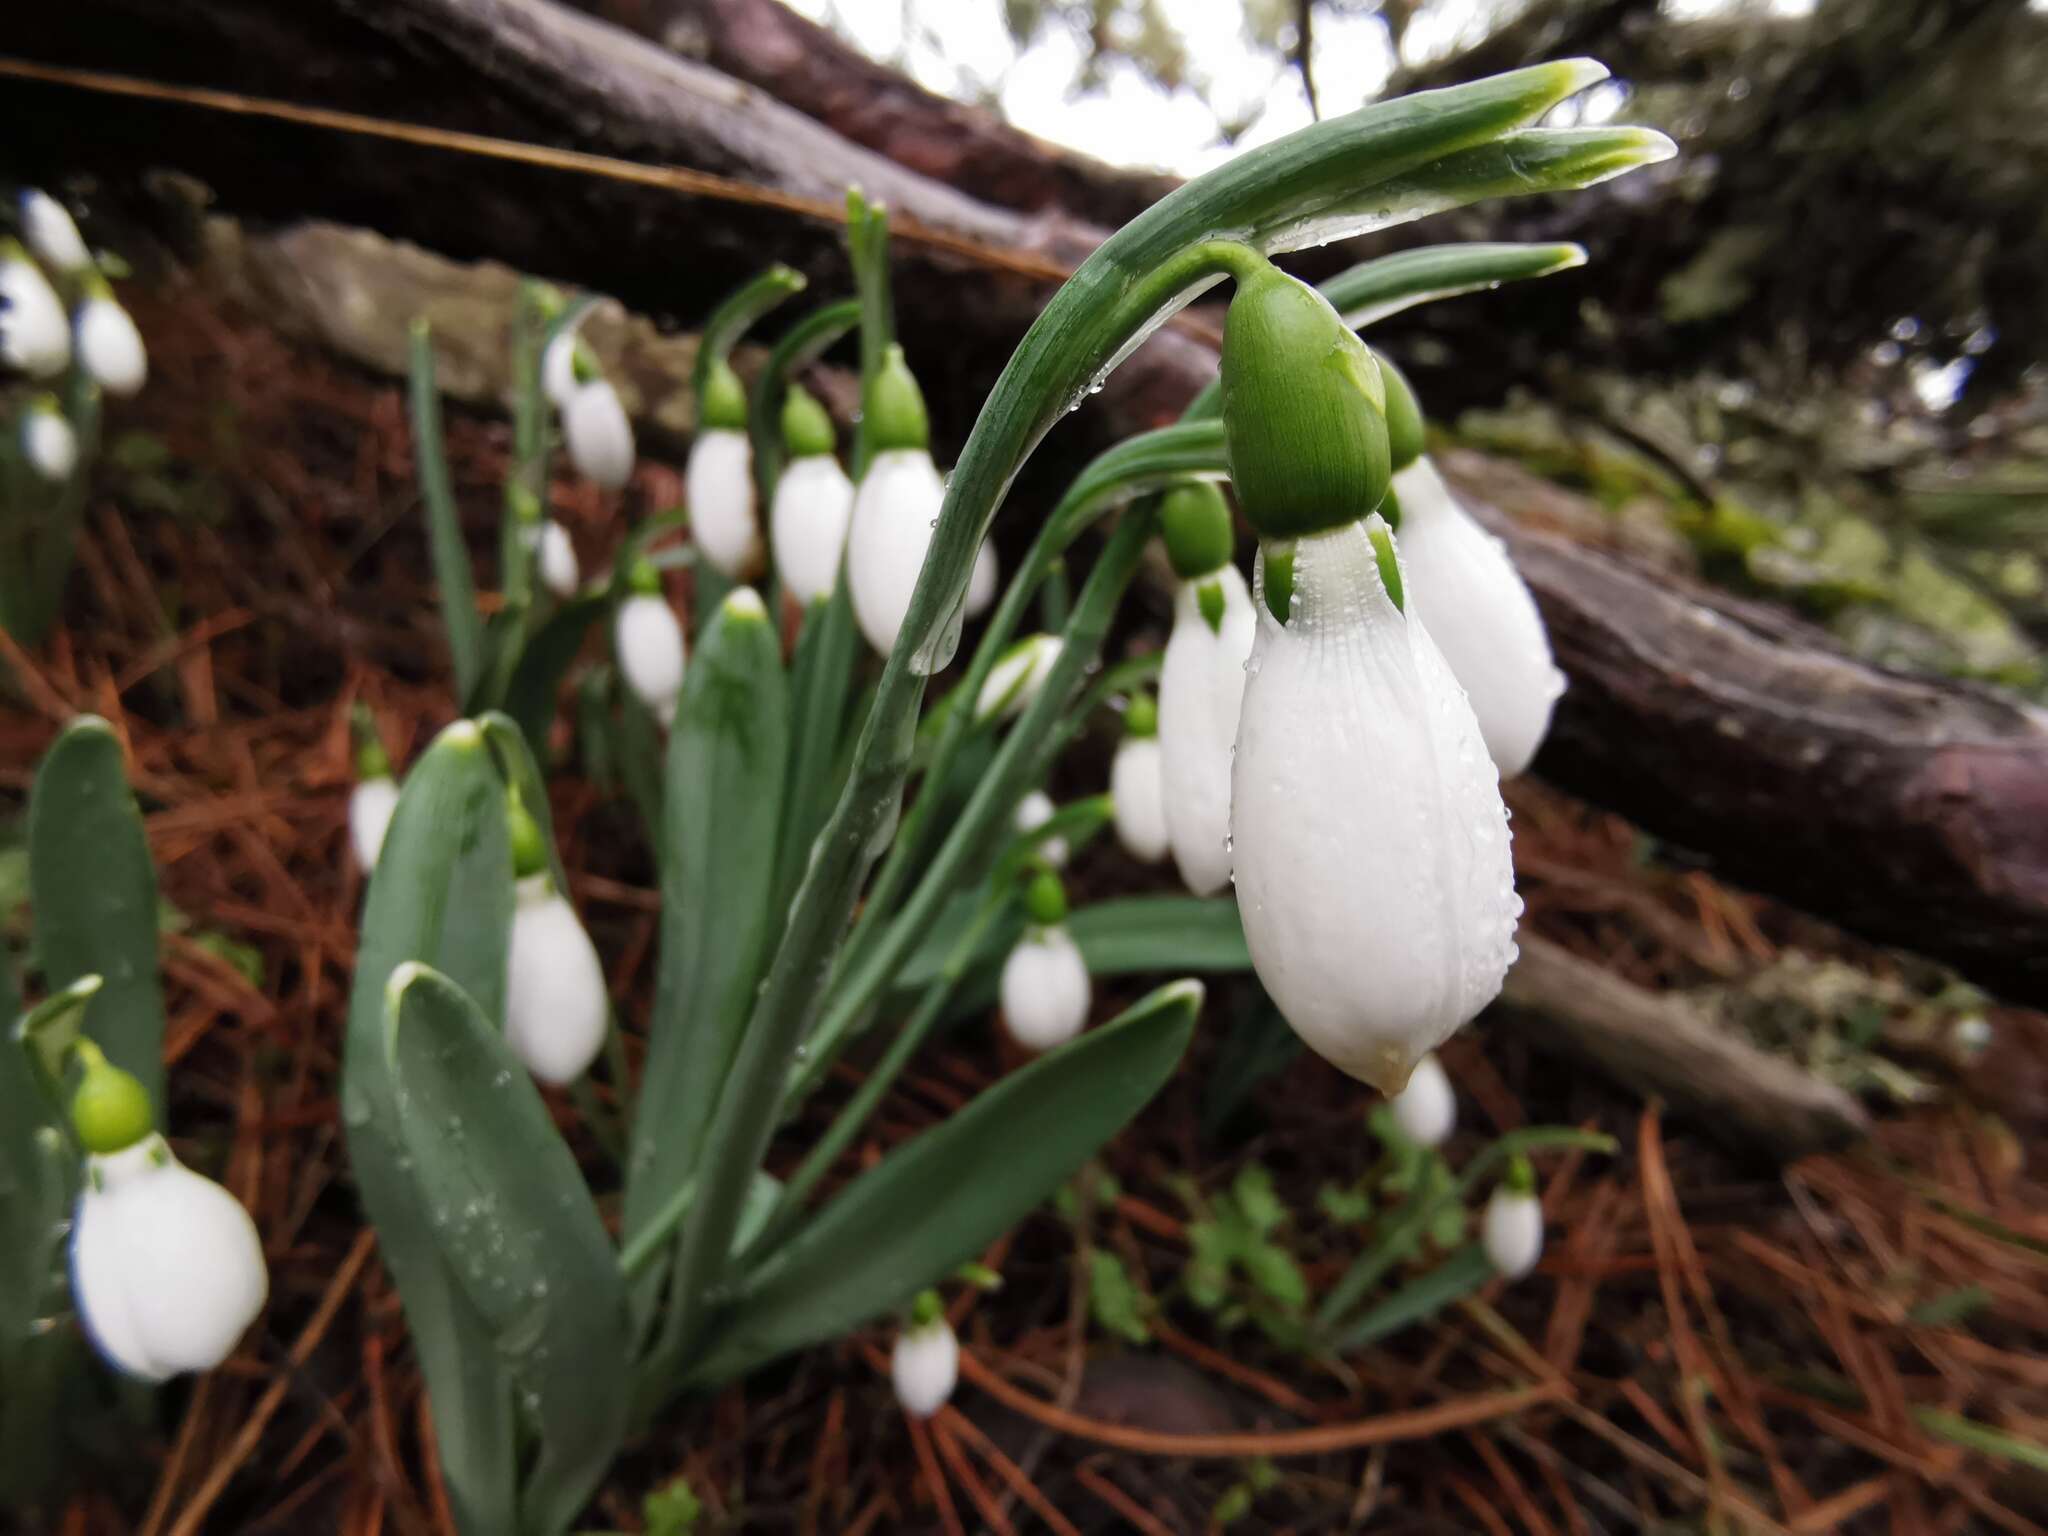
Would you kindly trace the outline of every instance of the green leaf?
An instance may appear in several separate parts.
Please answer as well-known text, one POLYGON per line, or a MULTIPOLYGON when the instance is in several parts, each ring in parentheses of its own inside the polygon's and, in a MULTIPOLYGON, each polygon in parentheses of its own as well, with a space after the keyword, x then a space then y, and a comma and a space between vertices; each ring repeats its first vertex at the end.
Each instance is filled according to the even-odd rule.
MULTIPOLYGON (((629 1241, 698 1170, 700 1148, 736 1050, 769 942, 771 888, 789 747, 789 704, 777 633, 752 589, 741 588, 722 606, 688 671, 669 747, 660 852, 662 912, 656 997, 628 1168, 623 1232, 629 1241)), ((659 1298, 665 1267, 657 1261, 633 1289, 636 1323, 644 1327, 659 1298)), ((731 1176, 751 1178, 753 1163, 731 1176)))
POLYGON ((1247 1163, 1239 1172, 1232 1185, 1232 1194, 1236 1208, 1251 1231, 1260 1236, 1266 1236, 1286 1221, 1289 1212, 1275 1190, 1271 1175, 1264 1167, 1256 1163, 1247 1163))
POLYGON ((1191 1036, 1202 995, 1200 985, 1184 980, 1155 992, 1118 1018, 1008 1076, 939 1125, 902 1145, 860 1177, 748 1278, 738 1301, 707 1334, 708 1351, 693 1374, 702 1383, 725 1379, 771 1357, 858 1328, 976 1256, 1000 1233, 1046 1200, 1061 1183, 1148 1102, 1171 1074, 1191 1036))
POLYGON ((342 1108, 350 1162, 363 1203, 378 1233, 380 1256, 397 1284, 432 1405, 444 1475, 460 1527, 473 1531, 514 1531, 517 1460, 510 1383, 497 1358, 491 1327, 443 1259, 430 1208, 414 1179, 385 1047, 386 985, 398 966, 412 960, 429 964, 460 987, 494 1024, 502 1022, 513 892, 503 789, 481 729, 461 720, 443 730, 408 774, 366 898, 344 1050, 342 1108))
POLYGON ((423 964, 408 961, 393 971, 387 986, 384 1046, 409 1172, 445 1266, 488 1331, 489 1347, 512 1378, 540 1438, 540 1452, 520 1491, 520 1529, 538 1536, 564 1531, 598 1485, 626 1432, 627 1340, 624 1291, 613 1249, 572 1154, 555 1129, 537 1088, 494 1024, 458 986, 423 964))
POLYGON ((591 626, 610 609, 605 595, 597 593, 581 593, 562 603, 527 641, 512 672, 505 696, 505 712, 517 723, 536 757, 545 755, 563 678, 582 650, 591 626))
POLYGON ((1453 1302, 1478 1290, 1493 1277, 1494 1271, 1481 1243, 1474 1242, 1454 1253, 1443 1264, 1405 1284, 1334 1335, 1329 1344, 1339 1352, 1360 1348, 1434 1315, 1453 1302))
POLYGON ((842 574, 829 598, 813 604, 804 621, 791 664, 790 685, 792 713, 788 786, 778 838, 777 869, 772 902, 776 931, 806 867, 816 835, 830 813, 848 714, 857 639, 849 587, 842 574))
POLYGON ((29 1087, 36 1092, 41 1114, 30 1118, 30 1127, 42 1117, 57 1125, 68 1124, 69 1107, 61 1090, 71 1052, 85 1032, 86 1012, 103 987, 104 978, 94 972, 51 994, 19 1017, 12 1028, 7 1059, 23 1063, 29 1087))
POLYGON ((571 888, 559 851, 546 783, 527 737, 509 714, 490 710, 475 720, 492 750, 500 776, 509 787, 518 791, 524 807, 539 827, 548 858, 550 873, 557 891, 566 892, 571 888))
POLYGON ((1151 1336, 1146 1320, 1147 1298, 1132 1280, 1122 1261, 1116 1254, 1096 1247, 1089 1252, 1089 1299, 1091 1315, 1098 1326, 1136 1345, 1149 1343, 1151 1336))
POLYGON ((1142 896, 1101 901, 1075 910, 1067 925, 1094 976, 1165 971, 1188 971, 1211 974, 1250 970, 1251 960, 1235 900, 1186 896, 1142 896))
POLYGON ((661 1488, 649 1493, 642 1501, 642 1516, 646 1529, 645 1536, 692 1536, 703 1511, 702 1505, 685 1478, 679 1476, 661 1488))
POLYGON ((485 674, 483 631, 477 608, 470 554, 459 519, 446 457, 431 332, 424 319, 414 320, 410 336, 409 393, 417 474, 427 520, 430 549, 459 697, 471 699, 485 674))
POLYGON ((29 809, 30 875, 37 949, 48 990, 57 993, 86 975, 98 974, 104 982, 89 1008, 84 1028, 113 1064, 136 1076, 149 1091, 157 1124, 163 1124, 163 1004, 158 975, 158 898, 155 874, 137 805, 126 781, 120 745, 107 721, 87 715, 68 724, 39 767, 29 809))

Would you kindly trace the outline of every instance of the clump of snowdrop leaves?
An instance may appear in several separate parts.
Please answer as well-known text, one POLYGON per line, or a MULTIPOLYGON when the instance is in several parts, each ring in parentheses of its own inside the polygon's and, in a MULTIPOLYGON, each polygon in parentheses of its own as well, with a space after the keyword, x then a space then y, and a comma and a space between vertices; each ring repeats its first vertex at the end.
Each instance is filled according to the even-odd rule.
POLYGON ((1258 625, 1244 693, 1232 778, 1233 875, 1254 966, 1285 1018, 1319 1055, 1384 1092, 1399 1093, 1419 1061, 1496 996, 1514 951, 1520 903, 1513 889, 1507 822, 1494 769, 1466 696, 1420 620, 1404 608, 1405 575, 1389 528, 1375 512, 1390 479, 1383 388, 1375 360, 1318 293, 1272 269, 1241 282, 1226 321, 1222 400, 1232 472, 1247 517, 1263 538, 1257 581, 1258 625))
POLYGON ((730 364, 721 358, 708 371, 700 404, 699 426, 686 466, 686 493, 692 536, 706 559, 730 580, 744 580, 754 575, 762 557, 762 542, 756 508, 745 390, 730 364))
POLYGON ((1041 869, 1030 879, 1025 898, 1027 928, 1006 959, 1000 977, 1000 1000, 1006 1028, 1020 1046, 1037 1054, 1049 1051, 1079 1035, 1088 1018, 1093 992, 1084 959, 1066 927, 1067 902, 1060 878, 1049 869, 1041 869))
POLYGON ((508 803, 508 820, 517 888, 507 958, 505 1041, 537 1080, 560 1087, 583 1075, 601 1048, 608 1028, 608 996, 601 963, 590 938, 564 894, 556 888, 543 833, 514 791, 508 803))
POLYGON ((1456 1125, 1457 1113, 1455 1092, 1438 1058, 1433 1053, 1424 1056, 1415 1066, 1405 1087, 1391 1097, 1390 1104, 1395 1123, 1410 1140, 1423 1148, 1438 1148, 1447 1141, 1456 1125))
POLYGON ((41 478, 54 484, 67 481, 78 463, 78 438, 54 396, 42 395, 30 401, 20 420, 20 445, 23 456, 41 478))
POLYGON ((620 670, 629 687, 665 728, 674 718, 683 682, 686 655, 683 629, 661 588, 659 575, 652 563, 642 559, 636 562, 629 577, 629 593, 619 606, 614 625, 614 647, 620 670))
POLYGON ((1508 1175, 1491 1195, 1482 1220, 1482 1243, 1491 1265, 1506 1278, 1517 1279, 1529 1274, 1540 1260, 1544 1238, 1544 1217, 1531 1166, 1526 1158, 1518 1155, 1511 1162, 1508 1175))
POLYGON ((1018 717, 1035 701, 1064 647, 1060 638, 1047 632, 1024 637, 1008 648, 991 668, 976 699, 974 717, 977 722, 1018 717))
POLYGON ((899 1333, 891 1355, 891 1379, 899 1403, 906 1414, 919 1419, 932 1417, 950 1398, 957 1383, 959 1354, 958 1341, 946 1318, 937 1292, 926 1290, 917 1297, 909 1323, 899 1333))
POLYGON ((48 378, 62 372, 71 360, 71 337, 63 305, 49 281, 18 240, 0 238, 0 363, 36 378, 48 378))
POLYGON ((109 394, 126 397, 139 391, 147 377, 147 353, 137 326, 115 298, 104 278, 93 272, 82 281, 83 299, 74 317, 74 345, 80 365, 109 394))
POLYGON ((818 400, 799 386, 790 387, 785 401, 781 424, 788 460, 776 485, 770 516, 770 537, 776 569, 785 588, 803 607, 830 595, 836 585, 845 549, 855 488, 835 456, 835 438, 831 420, 818 400))
POLYGON ((221 1363, 258 1314, 267 1298, 267 1277, 260 1240, 248 1213, 224 1188, 181 1165, 152 1126, 148 1093, 133 1076, 111 1065, 89 1040, 75 1048, 84 1072, 72 1105, 72 1121, 88 1157, 71 1233, 70 1268, 74 1302, 94 1349, 120 1371, 158 1382, 180 1372, 209 1370, 221 1363))
POLYGON ((1110 784, 1116 832, 1125 850, 1141 862, 1154 863, 1166 856, 1169 840, 1164 800, 1164 782, 1157 709, 1149 695, 1140 692, 1133 695, 1125 712, 1124 735, 1112 759, 1110 784))
POLYGON ((1250 591, 1232 560, 1235 542, 1229 509, 1214 484, 1196 483, 1175 488, 1162 501, 1160 530, 1178 580, 1172 628, 1164 654, 1159 691, 1158 728, 1166 826, 1175 861, 1184 883, 1195 895, 1214 895, 1229 883, 1231 862, 1229 836, 1231 760, 1245 687, 1245 668, 1257 628, 1250 591))
POLYGON ((375 868, 400 795, 387 754, 366 712, 356 716, 357 749, 356 754, 357 782, 351 793, 348 814, 351 846, 359 868, 368 876, 375 868))
POLYGON ((898 346, 890 347, 865 401, 866 426, 874 451, 855 495, 848 538, 847 573, 856 620, 871 648, 885 658, 892 649, 908 608, 944 498, 944 483, 929 453, 929 427, 923 396, 898 346))

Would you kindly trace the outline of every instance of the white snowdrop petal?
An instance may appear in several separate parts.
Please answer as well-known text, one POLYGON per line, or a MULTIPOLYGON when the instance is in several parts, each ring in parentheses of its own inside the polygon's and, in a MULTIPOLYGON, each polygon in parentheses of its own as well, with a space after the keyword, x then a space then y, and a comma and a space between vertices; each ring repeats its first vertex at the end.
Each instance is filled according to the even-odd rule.
POLYGON ((92 256, 69 211, 53 197, 37 189, 26 189, 21 193, 19 209, 24 242, 40 261, 57 272, 68 273, 80 271, 93 265, 92 256))
POLYGON ((555 597, 565 600, 575 595, 580 586, 580 565, 573 542, 567 530, 551 518, 541 526, 536 547, 536 562, 542 583, 555 597))
POLYGON ((1495 1269, 1508 1279, 1518 1279, 1533 1271, 1541 1256, 1544 1240, 1544 1219, 1540 1201, 1533 1192, 1516 1192, 1503 1185, 1495 1188, 1482 1219, 1482 1239, 1486 1254, 1495 1269))
POLYGON ((828 453, 799 457, 788 464, 778 482, 771 512, 771 540, 776 569, 786 589, 804 606, 832 594, 845 551, 854 501, 854 486, 836 459, 828 453))
POLYGON ((144 385, 147 371, 146 351, 140 333, 129 315, 113 298, 98 296, 87 299, 78 311, 75 323, 77 352, 82 366, 106 392, 119 396, 133 395, 144 385))
POLYGON ((28 260, 18 255, 0 262, 0 363, 36 377, 48 377, 63 371, 71 359, 71 330, 61 301, 39 268, 28 260))
POLYGON ((566 410, 578 386, 575 374, 574 359, 579 334, 572 328, 566 328, 556 334, 543 351, 540 372, 542 389, 547 398, 559 410, 566 410))
POLYGON ((537 1080, 560 1087, 581 1077, 602 1046, 608 1023, 607 990, 601 963, 584 927, 566 898, 553 889, 551 877, 544 872, 520 880, 508 949, 505 1037, 508 1044, 537 1080))
POLYGON ((686 497, 692 537, 709 562, 729 579, 742 580, 753 575, 763 554, 751 464, 751 445, 746 432, 732 429, 707 428, 699 432, 692 446, 686 468, 686 497))
POLYGON ((945 1405, 956 1387, 958 1370, 958 1342, 949 1325, 942 1317, 927 1325, 908 1327, 899 1333, 891 1354, 891 1378, 899 1403, 906 1413, 918 1418, 929 1418, 945 1405))
POLYGON ((891 652, 911 600, 943 501, 945 486, 927 451, 908 449, 883 452, 875 457, 856 491, 848 539, 847 570, 856 619, 871 648, 885 657, 891 652))
POLYGON ((1421 622, 1397 609, 1382 583, 1367 525, 1377 518, 1297 541, 1291 619, 1284 627, 1260 602, 1232 774, 1232 868, 1254 966, 1284 1016, 1313 1048, 1343 1070, 1386 1091, 1399 1091, 1417 1061, 1492 1001, 1512 960, 1520 903, 1514 892, 1505 807, 1469 705, 1421 622))
POLYGON ((1393 481, 1403 514, 1398 535, 1410 612, 1422 620, 1468 697, 1490 754, 1503 779, 1523 772, 1539 749, 1566 681, 1554 662, 1540 612, 1503 543, 1479 525, 1456 499, 1426 455, 1399 472, 1393 481))
POLYGON ((1397 1124, 1405 1135, 1421 1146, 1434 1148, 1442 1145, 1455 1129, 1457 1110, 1455 1092, 1437 1057, 1432 1052, 1417 1062, 1405 1087, 1391 1097, 1390 1104, 1397 1124))
POLYGON ((1112 761, 1110 784, 1116 831, 1124 849, 1142 862, 1155 863, 1168 852, 1169 836, 1165 813, 1161 743, 1157 737, 1125 738, 1118 747, 1112 761))
POLYGON ((67 418, 52 410, 32 408, 24 414, 21 431, 22 450, 28 461, 43 479, 53 482, 61 482, 68 479, 77 463, 77 439, 67 418))
POLYGON ((991 607, 997 595, 1000 576, 999 561, 992 542, 985 537, 978 550, 971 573, 964 611, 967 618, 978 618, 991 607))
POLYGON ((985 720, 998 715, 1004 719, 1013 719, 1022 714, 1036 699, 1063 649, 1061 638, 1050 634, 1038 634, 1026 638, 1009 649, 991 668, 977 697, 975 711, 976 720, 985 720))
POLYGON ((399 787, 390 776, 381 775, 358 782, 351 793, 349 808, 349 826, 352 848, 359 867, 366 875, 375 869, 400 793, 399 787))
POLYGON ((1245 669, 1258 626, 1250 593, 1238 569, 1230 565, 1196 581, 1182 583, 1176 596, 1174 623, 1163 657, 1158 703, 1165 815, 1174 857, 1184 883, 1195 895, 1215 895, 1228 885, 1231 870, 1230 833, 1231 766, 1246 681, 1245 669), (1199 589, 1213 582, 1225 600, 1220 624, 1213 630, 1200 611, 1199 589))
MULTIPOLYGON (((1049 795, 1042 790, 1032 790, 1021 799, 1014 814, 1013 823, 1019 834, 1031 833, 1051 818, 1056 808, 1049 795)), ((1039 841, 1034 847, 1040 857, 1055 870, 1065 868, 1071 852, 1065 837, 1053 836, 1039 841)))
POLYGON ((1077 1036, 1085 1025, 1093 997, 1085 960, 1064 926, 1028 930, 1007 957, 1000 978, 1000 999, 1006 1026, 1018 1044, 1033 1052, 1046 1052, 1077 1036))
POLYGON ((621 671, 628 685, 665 726, 672 720, 685 672, 685 643, 682 628, 667 600, 658 594, 635 593, 620 604, 615 623, 615 650, 621 671))
POLYGON ((596 379, 576 386, 563 413, 563 426, 570 457, 578 472, 603 488, 621 488, 630 477, 636 451, 631 425, 616 392, 608 380, 596 379))

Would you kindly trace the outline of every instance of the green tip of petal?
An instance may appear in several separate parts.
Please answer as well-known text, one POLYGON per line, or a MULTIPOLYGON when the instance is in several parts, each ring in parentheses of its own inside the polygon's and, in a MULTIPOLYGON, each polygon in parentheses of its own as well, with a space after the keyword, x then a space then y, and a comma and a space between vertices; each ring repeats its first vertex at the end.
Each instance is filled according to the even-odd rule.
POLYGON ((1403 583, 1392 532, 1382 521, 1379 526, 1368 526, 1368 533, 1374 547, 1377 566, 1387 593, 1397 609, 1405 613, 1405 599, 1403 583))
POLYGON ((1268 544, 1264 550, 1262 589, 1267 609, 1284 626, 1289 619, 1294 582, 1295 548, 1290 542, 1268 544))
POLYGON ((925 1328, 940 1322, 944 1317, 943 1303, 939 1293, 933 1289, 927 1289, 920 1292, 914 1300, 911 1311, 911 1323, 914 1328, 925 1328))

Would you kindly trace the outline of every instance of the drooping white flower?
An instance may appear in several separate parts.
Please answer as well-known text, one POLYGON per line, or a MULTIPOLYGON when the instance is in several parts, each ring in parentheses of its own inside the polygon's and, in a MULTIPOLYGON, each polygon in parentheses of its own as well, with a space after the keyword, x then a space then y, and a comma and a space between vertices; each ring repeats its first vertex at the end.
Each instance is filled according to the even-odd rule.
POLYGON ((1110 784, 1117 836, 1128 853, 1144 863, 1155 863, 1167 854, 1169 839, 1164 803, 1164 784, 1161 742, 1156 733, 1139 734, 1132 732, 1121 741, 1112 759, 1110 784))
POLYGON ((656 592, 634 592, 620 604, 615 624, 615 651, 622 675, 637 696, 665 727, 672 722, 682 687, 685 667, 685 643, 682 627, 665 597, 656 592))
POLYGON ((548 342, 542 353, 540 376, 543 392, 558 411, 566 412, 578 386, 576 356, 580 338, 576 329, 565 327, 548 342))
POLYGON ((975 719, 981 722, 992 718, 1013 719, 1022 714, 1035 701, 1064 647, 1059 636, 1042 633, 1028 636, 1012 645, 992 666, 976 699, 975 719))
POLYGON ((1432 1148, 1443 1145, 1455 1128, 1457 1111, 1455 1092, 1437 1057, 1432 1052, 1416 1063, 1405 1087, 1391 1097, 1390 1104, 1396 1123, 1408 1138, 1423 1147, 1432 1148))
POLYGON ((957 1339, 942 1313, 932 1321, 907 1325, 898 1335, 891 1355, 891 1376, 898 1402, 906 1413, 916 1418, 929 1418, 948 1402, 957 1384, 959 1349, 957 1339))
POLYGON ((855 492, 852 482, 832 454, 816 454, 792 459, 779 478, 771 511, 771 540, 776 568, 785 587, 803 606, 830 595, 835 587, 846 545, 855 492))
POLYGON ((535 548, 536 565, 543 584, 556 598, 565 600, 575 595, 580 586, 580 566, 573 542, 567 530, 557 521, 548 518, 540 527, 535 548))
POLYGON ((508 1045, 538 1080, 559 1087, 582 1076, 602 1046, 608 1026, 607 990, 601 962, 587 933, 566 898, 555 890, 550 874, 542 872, 519 879, 508 953, 505 1036, 508 1045))
POLYGON ((1181 582, 1176 595, 1174 621, 1163 658, 1158 707, 1166 822, 1174 857, 1184 883, 1195 895, 1214 895, 1228 885, 1231 869, 1230 822, 1232 756, 1246 683, 1246 665, 1258 626, 1251 595, 1236 567, 1227 565, 1199 579, 1181 582))
POLYGON ((135 322, 108 291, 90 294, 78 309, 74 323, 76 351, 81 365, 104 390, 116 396, 131 396, 141 388, 147 376, 147 353, 135 322))
POLYGON ((1395 474, 1392 484, 1402 513, 1398 534, 1411 613, 1424 623, 1469 699, 1488 750, 1502 779, 1523 772, 1539 749, 1566 681, 1554 662, 1543 622, 1530 592, 1501 541, 1479 525, 1454 496, 1429 458, 1425 455, 1395 474))
POLYGON ((1011 1036, 1025 1049, 1039 1053, 1048 1052, 1078 1035, 1087 1021, 1092 999, 1090 979, 1081 952, 1062 923, 1029 927, 1005 960, 1000 979, 1000 999, 1005 1022, 1011 1036))
POLYGON ((1506 1278, 1519 1279, 1532 1271, 1540 1259, 1544 1241, 1544 1217, 1540 1201, 1534 1190, 1517 1190, 1504 1182, 1493 1191, 1483 1217, 1482 1238, 1485 1251, 1493 1267, 1506 1278))
POLYGON ((623 486, 630 477, 634 463, 635 449, 632 427, 617 394, 609 380, 598 378, 577 385, 562 413, 564 434, 571 459, 578 472, 599 486, 612 490, 623 486))
POLYGON ((971 573, 964 608, 965 617, 978 618, 991 607, 997 595, 1000 576, 999 560, 991 540, 985 538, 978 550, 971 573))
POLYGON ((76 466, 78 455, 77 438, 69 422, 51 399, 41 399, 31 403, 22 416, 20 428, 22 454, 40 477, 53 483, 68 480, 76 466))
POLYGON ((928 550, 944 497, 944 484, 927 450, 906 447, 876 454, 856 492, 848 535, 847 572, 856 621, 872 649, 886 657, 893 648, 928 550))
MULTIPOLYGON (((1014 814, 1013 825, 1018 833, 1027 834, 1036 830, 1054 815, 1056 807, 1050 796, 1041 789, 1030 790, 1020 801, 1014 814)), ((1038 841, 1034 846, 1038 856, 1054 869, 1062 869, 1067 865, 1070 853, 1069 845, 1063 836, 1051 836, 1038 841)))
POLYGON ((757 515, 750 439, 744 430, 705 428, 695 436, 686 468, 686 492, 692 537, 709 562, 729 579, 742 580, 754 575, 763 551, 757 515))
MULTIPOLYGON (((1232 774, 1233 865, 1237 896, 1256 971, 1286 1019, 1320 1055, 1384 1092, 1399 1092, 1416 1062, 1492 1001, 1515 954, 1514 931, 1521 904, 1513 889, 1506 811, 1470 705, 1419 619, 1401 611, 1398 560, 1384 522, 1375 515, 1292 543, 1287 623, 1273 616, 1271 591, 1263 585, 1232 774)), ((1271 569, 1262 551, 1261 583, 1271 569)))
POLYGON ((367 875, 375 870, 385 837, 399 798, 400 788, 388 773, 361 779, 355 786, 349 802, 349 826, 352 847, 359 867, 367 875))
POLYGON ((180 1372, 209 1370, 221 1363, 261 1310, 267 1296, 267 1275, 260 1240, 249 1214, 223 1187, 179 1164, 160 1136, 152 1134, 120 1151, 89 1157, 71 1235, 70 1266, 74 1302, 88 1336, 101 1355, 125 1373, 158 1382, 180 1372))
POLYGON ((0 362, 37 378, 60 374, 70 362, 71 342, 69 326, 62 303, 44 275, 17 242, 0 242, 0 362))
POLYGON ((70 213, 60 202, 41 190, 30 188, 20 193, 19 210, 23 238, 29 248, 44 265, 57 272, 67 274, 81 271, 93 265, 93 258, 70 213))

